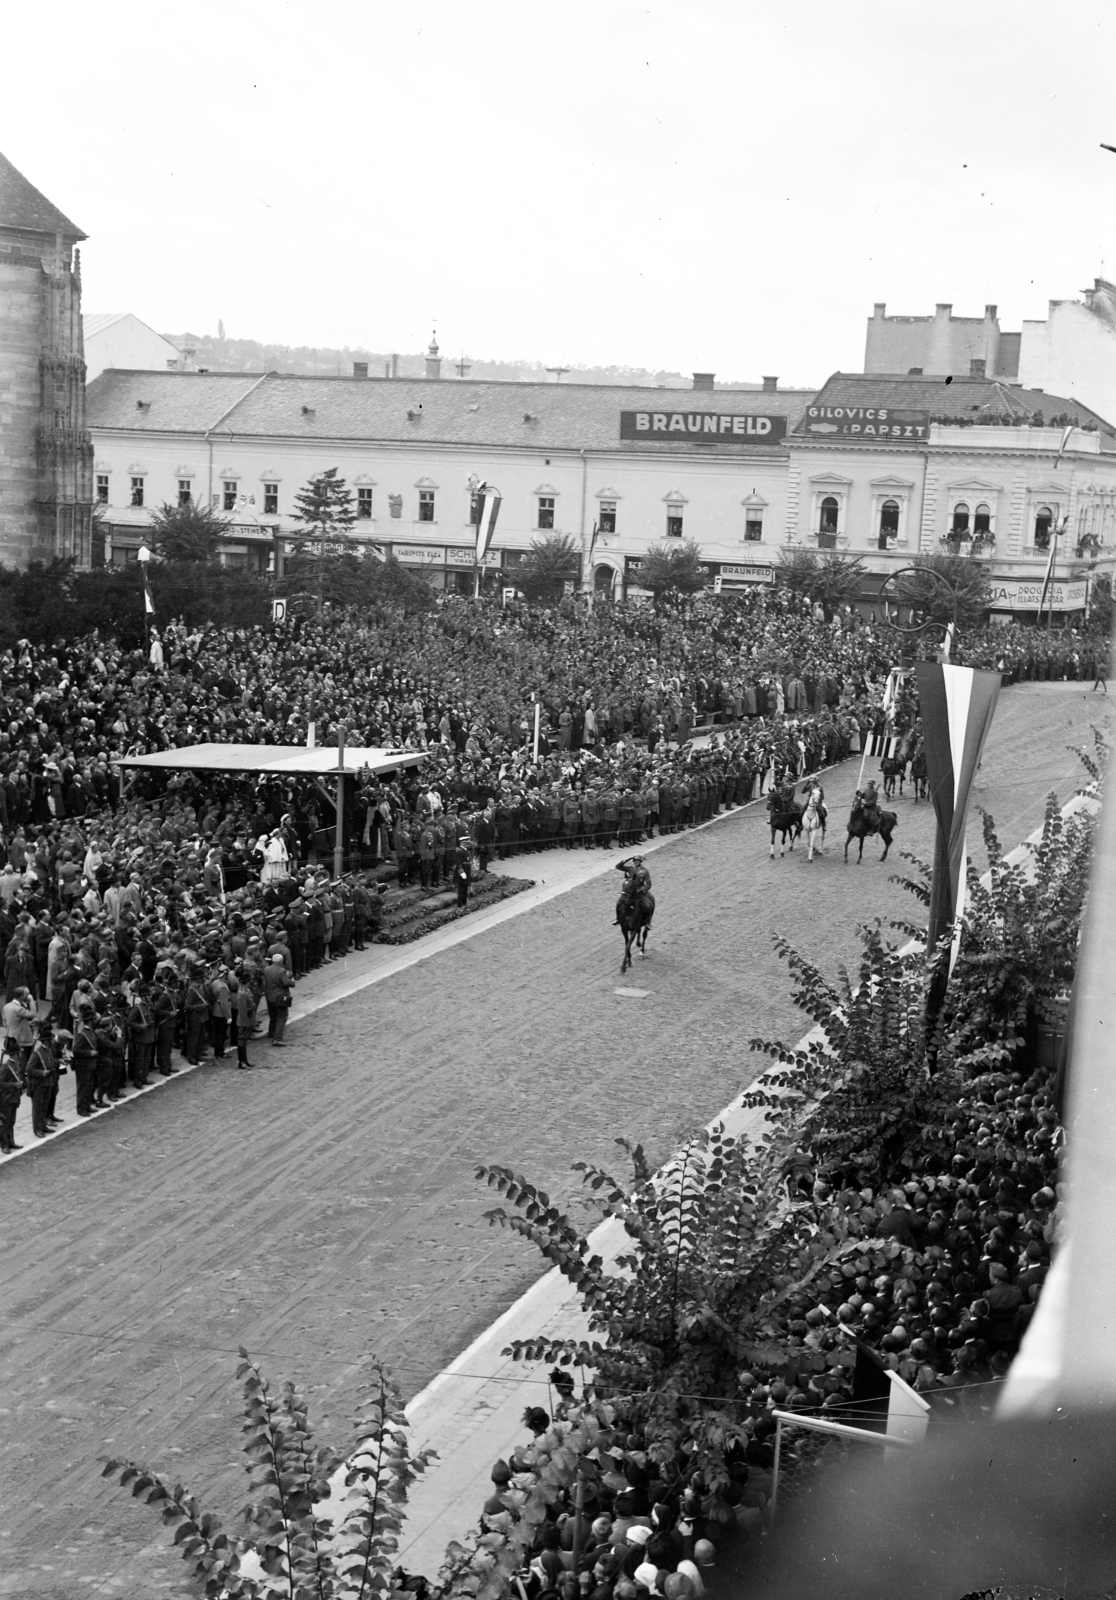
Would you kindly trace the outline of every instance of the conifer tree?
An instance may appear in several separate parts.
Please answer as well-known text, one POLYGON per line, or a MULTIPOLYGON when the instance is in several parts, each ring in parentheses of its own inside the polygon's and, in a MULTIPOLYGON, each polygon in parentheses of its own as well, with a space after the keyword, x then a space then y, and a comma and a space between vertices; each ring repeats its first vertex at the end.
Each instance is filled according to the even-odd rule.
POLYGON ((293 554, 301 554, 310 551, 318 555, 343 553, 348 545, 348 536, 356 519, 352 495, 337 468, 331 468, 312 479, 295 496, 294 520, 302 525, 302 530, 294 537, 293 554))

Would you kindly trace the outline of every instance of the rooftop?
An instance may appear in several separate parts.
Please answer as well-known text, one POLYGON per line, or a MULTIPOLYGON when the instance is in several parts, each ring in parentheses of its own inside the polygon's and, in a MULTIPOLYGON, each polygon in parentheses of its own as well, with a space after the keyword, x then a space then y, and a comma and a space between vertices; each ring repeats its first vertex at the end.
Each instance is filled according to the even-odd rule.
MULTIPOLYGON (((648 411, 655 407, 698 414, 736 414, 785 417, 793 429, 814 397, 814 390, 685 390, 619 386, 460 380, 295 377, 270 372, 267 376, 119 371, 105 371, 87 390, 88 426, 158 432, 206 429, 231 407, 220 428, 244 436, 330 440, 347 439, 577 450, 581 448, 639 453, 648 449, 644 441, 620 441, 620 411, 648 411), (244 389, 239 397, 231 387, 239 382, 244 389)), ((756 445, 718 442, 718 454, 751 454, 756 445)), ((694 443, 654 440, 654 451, 690 451, 694 443)))
POLYGON ((71 241, 84 240, 87 236, 19 172, 20 171, 0 152, 0 235, 7 231, 39 233, 51 238, 60 233, 71 241))
POLYGON ((992 378, 837 373, 829 378, 818 393, 815 404, 828 407, 875 407, 927 411, 932 420, 997 421, 1006 417, 1022 425, 1039 413, 1048 424, 1054 416, 1066 415, 1070 420, 1095 424, 1102 433, 1116 435, 1114 426, 1080 401, 992 378))

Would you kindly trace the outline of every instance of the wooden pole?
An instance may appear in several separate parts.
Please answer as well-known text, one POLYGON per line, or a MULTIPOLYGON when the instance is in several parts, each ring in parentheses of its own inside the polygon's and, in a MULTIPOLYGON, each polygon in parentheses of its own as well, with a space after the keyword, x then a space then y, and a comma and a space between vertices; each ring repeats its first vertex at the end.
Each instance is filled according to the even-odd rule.
POLYGON ((336 808, 334 854, 334 879, 341 879, 343 869, 344 783, 344 765, 345 731, 343 723, 338 729, 338 764, 335 808, 336 808))

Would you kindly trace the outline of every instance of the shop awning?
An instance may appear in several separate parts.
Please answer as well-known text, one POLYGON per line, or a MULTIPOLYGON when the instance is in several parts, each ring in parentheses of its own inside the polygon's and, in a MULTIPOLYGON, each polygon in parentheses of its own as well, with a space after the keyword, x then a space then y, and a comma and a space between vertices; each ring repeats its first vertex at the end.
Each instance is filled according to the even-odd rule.
MULTIPOLYGON (((121 758, 116 764, 124 768, 159 770, 251 772, 296 776, 327 776, 338 772, 338 752, 336 747, 325 746, 310 748, 302 746, 204 743, 175 749, 121 758)), ((389 772, 416 765, 423 759, 422 752, 345 745, 342 771, 354 775, 366 769, 374 773, 389 772)))

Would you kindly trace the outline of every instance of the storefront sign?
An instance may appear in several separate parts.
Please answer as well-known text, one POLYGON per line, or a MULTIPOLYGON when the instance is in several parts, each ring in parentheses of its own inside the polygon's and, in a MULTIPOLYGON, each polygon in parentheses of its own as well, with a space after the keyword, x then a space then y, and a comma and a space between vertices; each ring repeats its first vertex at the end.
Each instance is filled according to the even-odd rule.
MULTIPOLYGON (((451 566, 472 568, 475 564, 475 545, 465 547, 451 547, 447 549, 446 556, 447 564, 451 566)), ((489 550, 480 564, 483 568, 490 570, 497 569, 501 566, 501 552, 497 550, 489 550)))
POLYGON ((843 406, 809 406, 806 412, 803 431, 813 436, 852 437, 890 442, 906 442, 928 439, 929 413, 921 410, 905 410, 883 407, 843 406))
POLYGON ((722 564, 719 569, 719 577, 724 587, 732 587, 743 584, 772 584, 775 580, 775 570, 771 564, 744 564, 744 565, 722 564))
POLYGON ((683 442, 702 444, 768 444, 783 439, 786 433, 786 417, 754 414, 671 411, 621 411, 620 437, 625 440, 683 442))
POLYGON ((400 563, 415 565, 444 565, 446 551, 443 547, 416 545, 395 544, 392 548, 392 554, 400 563))
MULTIPOLYGON (((992 609, 1004 611, 1038 611, 1042 597, 1043 581, 1007 580, 992 580, 990 587, 992 609)), ((1086 604, 1087 580, 1052 583, 1047 592, 1042 608, 1062 612, 1083 610, 1086 604)))

